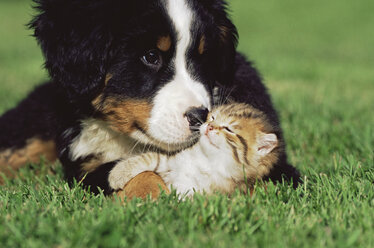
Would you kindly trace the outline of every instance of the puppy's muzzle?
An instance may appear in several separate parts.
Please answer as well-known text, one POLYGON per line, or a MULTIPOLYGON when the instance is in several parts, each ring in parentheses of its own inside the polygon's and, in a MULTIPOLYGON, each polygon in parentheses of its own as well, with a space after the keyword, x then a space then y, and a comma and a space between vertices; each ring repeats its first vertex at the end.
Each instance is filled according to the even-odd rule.
POLYGON ((186 113, 184 115, 187 119, 189 123, 190 129, 192 131, 197 131, 199 130, 199 126, 205 122, 207 118, 209 111, 207 108, 203 107, 193 107, 189 109, 188 109, 186 113))

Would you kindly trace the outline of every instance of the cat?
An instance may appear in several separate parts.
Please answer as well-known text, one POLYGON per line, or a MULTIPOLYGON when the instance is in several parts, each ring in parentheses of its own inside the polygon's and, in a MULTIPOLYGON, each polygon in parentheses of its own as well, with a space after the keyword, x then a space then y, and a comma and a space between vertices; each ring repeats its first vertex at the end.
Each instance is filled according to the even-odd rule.
POLYGON ((191 197, 195 192, 204 193, 208 195, 218 192, 231 194, 237 188, 244 189, 252 185, 257 180, 268 174, 273 165, 277 162, 281 146, 276 134, 279 129, 270 125, 264 113, 246 104, 232 103, 216 107, 208 114, 207 121, 197 128, 201 136, 195 145, 174 155, 169 155, 152 152, 143 153, 123 161, 110 172, 109 183, 114 190, 122 190, 127 182, 140 173, 147 171, 152 171, 160 175, 169 189, 175 189, 179 195, 191 197))

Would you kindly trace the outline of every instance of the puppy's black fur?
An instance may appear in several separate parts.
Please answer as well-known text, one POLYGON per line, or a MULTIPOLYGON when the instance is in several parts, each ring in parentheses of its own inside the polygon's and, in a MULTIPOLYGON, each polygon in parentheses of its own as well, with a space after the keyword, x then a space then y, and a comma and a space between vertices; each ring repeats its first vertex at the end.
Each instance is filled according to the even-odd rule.
MULTIPOLYGON (((41 85, 15 108, 4 114, 0 119, 0 167, 20 165, 6 164, 6 159, 1 160, 1 151, 15 151, 25 148, 29 139, 52 140, 56 143, 58 157, 65 168, 66 176, 69 181, 85 178, 84 183, 96 191, 97 186, 102 188, 106 194, 112 192, 106 180, 110 169, 115 165, 115 161, 105 161, 100 158, 104 155, 94 150, 88 155, 73 160, 71 153, 71 145, 82 132, 82 121, 89 119, 99 120, 111 126, 118 135, 128 135, 135 130, 141 131, 146 134, 147 130, 143 117, 135 116, 140 110, 128 107, 135 102, 143 104, 145 113, 151 107, 155 95, 174 77, 176 68, 172 64, 178 38, 172 22, 167 16, 163 1, 153 0, 121 1, 121 0, 35 0, 39 13, 30 24, 45 56, 45 66, 51 76, 51 82, 41 85), (160 62, 156 65, 150 65, 144 62, 144 54, 156 47, 159 37, 167 37, 171 44, 166 51, 157 51, 156 55, 160 62), (86 170, 83 164, 96 162, 94 169, 86 170), (124 108, 129 108, 125 114, 117 111, 124 108)), ((222 103, 227 99, 248 103, 267 114, 273 125, 280 126, 278 117, 265 87, 262 83, 259 74, 243 55, 236 52, 237 35, 236 28, 227 17, 225 1, 212 0, 198 1, 188 1, 196 17, 191 33, 192 39, 191 49, 187 52, 189 72, 194 75, 195 79, 203 83, 208 92, 212 95, 215 88, 220 91, 222 103)), ((284 179, 293 181, 295 187, 300 181, 300 176, 297 170, 287 162, 285 151, 266 179, 277 181, 284 179)), ((279 138, 283 140, 282 133, 278 133, 279 138)))

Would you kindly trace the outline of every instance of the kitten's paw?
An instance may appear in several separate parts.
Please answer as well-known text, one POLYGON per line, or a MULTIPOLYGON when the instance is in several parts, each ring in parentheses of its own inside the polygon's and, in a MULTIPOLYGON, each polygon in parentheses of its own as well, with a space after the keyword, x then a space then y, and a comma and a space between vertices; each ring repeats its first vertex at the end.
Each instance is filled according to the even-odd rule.
POLYGON ((126 172, 126 167, 124 162, 122 162, 118 164, 110 171, 108 179, 109 185, 112 189, 117 190, 123 189, 126 184, 132 179, 132 176, 128 174, 127 170, 126 172))

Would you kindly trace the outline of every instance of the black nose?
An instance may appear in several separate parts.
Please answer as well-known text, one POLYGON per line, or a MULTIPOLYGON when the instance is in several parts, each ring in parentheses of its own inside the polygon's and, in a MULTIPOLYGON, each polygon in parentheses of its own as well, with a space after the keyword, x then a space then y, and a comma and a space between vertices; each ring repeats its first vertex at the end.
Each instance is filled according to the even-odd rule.
POLYGON ((194 107, 192 108, 191 108, 184 114, 187 119, 189 123, 191 131, 192 130, 196 130, 196 128, 205 122, 207 118, 208 112, 209 112, 207 108, 203 107, 194 107))

